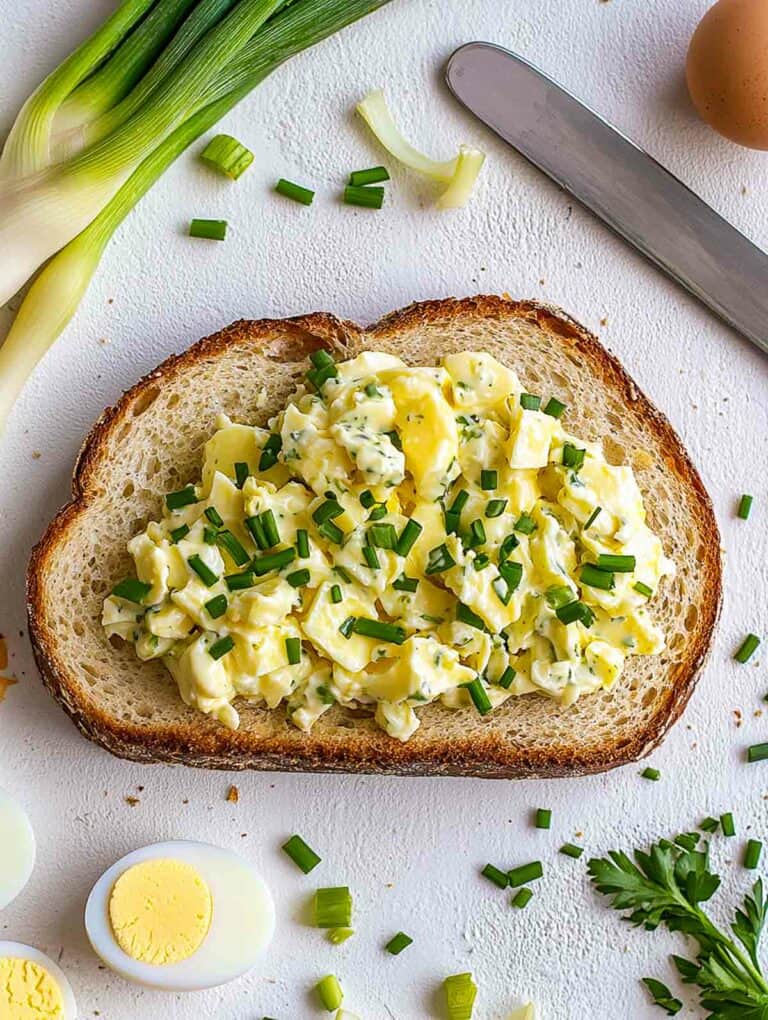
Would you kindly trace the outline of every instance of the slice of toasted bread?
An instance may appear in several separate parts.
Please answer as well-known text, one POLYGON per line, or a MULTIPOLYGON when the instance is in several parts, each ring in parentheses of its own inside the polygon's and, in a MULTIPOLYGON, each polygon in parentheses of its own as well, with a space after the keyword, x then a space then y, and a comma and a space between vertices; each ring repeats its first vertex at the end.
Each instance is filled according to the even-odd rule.
POLYGON ((557 308, 483 296, 415 304, 366 329, 321 313, 286 320, 240 321, 167 361, 128 392, 96 424, 81 453, 74 476, 73 501, 58 514, 33 554, 27 578, 30 634, 44 682, 84 734, 117 755, 144 762, 165 761, 212 768, 349 771, 471 775, 490 777, 552 776, 596 772, 637 759, 655 747, 686 705, 711 642, 722 594, 718 529, 706 490, 673 429, 593 336, 557 308), (369 713, 333 707, 306 736, 287 721, 284 711, 240 706, 241 728, 233 732, 183 704, 172 679, 160 662, 139 663, 131 645, 112 647, 99 623, 103 598, 132 565, 125 544, 135 532, 160 515, 163 495, 200 476, 201 450, 221 410, 238 420, 261 424, 280 409, 307 369, 308 354, 322 345, 344 358, 365 347, 392 352, 413 364, 433 364, 450 351, 485 350, 515 369, 529 391, 553 394, 568 403, 568 428, 577 435, 602 442, 609 462, 631 462, 643 492, 651 526, 664 536, 665 551, 677 562, 677 577, 664 582, 651 608, 667 635, 667 650, 657 657, 631 657, 614 689, 587 696, 567 709, 537 694, 512 699, 484 718, 474 711, 430 705, 420 711, 421 729, 404 745, 377 729, 369 713))

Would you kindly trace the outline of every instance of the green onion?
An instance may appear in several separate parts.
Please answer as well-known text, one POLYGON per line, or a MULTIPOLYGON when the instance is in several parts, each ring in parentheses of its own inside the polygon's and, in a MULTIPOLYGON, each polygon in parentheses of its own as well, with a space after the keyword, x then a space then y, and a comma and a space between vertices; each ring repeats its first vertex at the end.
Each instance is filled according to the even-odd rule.
POLYGON ((680 833, 674 840, 674 844, 689 852, 695 851, 699 841, 700 837, 698 833, 680 833))
POLYGON ((278 462, 278 455, 282 448, 282 439, 280 435, 274 433, 269 436, 262 449, 258 467, 260 471, 267 471, 278 462))
POLYGON ((343 514, 344 510, 337 500, 333 499, 327 499, 312 512, 312 519, 316 524, 321 525, 330 520, 343 514))
POLYGON ((413 943, 413 939, 402 931, 395 934, 385 946, 386 951, 395 956, 399 954, 413 943))
POLYGON ((252 164, 254 157, 253 153, 233 137, 225 134, 221 134, 214 137, 200 154, 200 159, 210 167, 234 180, 238 179, 248 168, 252 164))
POLYGON ((216 641, 208 647, 208 654, 215 660, 219 660, 230 651, 234 648, 234 640, 229 634, 216 641))
POLYGON ((374 398, 380 396, 380 392, 378 388, 374 382, 370 382, 365 385, 364 390, 366 396, 370 398, 374 398))
POLYGON ((352 635, 355 623, 355 617, 351 616, 346 618, 339 627, 339 631, 345 638, 349 639, 352 635))
POLYGON ((281 848, 300 869, 304 874, 308 874, 321 862, 321 858, 306 843, 299 835, 294 834, 290 838, 281 848))
POLYGON ((750 746, 747 751, 747 759, 750 764, 768 759, 768 743, 762 743, 750 746))
POLYGON ((563 414, 566 408, 566 405, 554 397, 551 397, 543 409, 544 413, 554 418, 559 419, 563 414))
POLYGON ((380 563, 376 549, 372 546, 367 545, 363 546, 362 550, 366 565, 372 570, 376 570, 380 569, 380 563))
POLYGON ((543 875, 543 867, 540 861, 534 861, 527 864, 519 866, 509 871, 508 874, 510 885, 513 887, 521 886, 541 878, 543 875))
POLYGON ((747 635, 742 644, 734 656, 735 660, 740 663, 746 663, 752 656, 757 649, 760 643, 760 639, 755 635, 751 633, 747 635))
POLYGON ((344 189, 343 198, 345 204, 375 209, 381 209, 384 201, 384 188, 371 186, 363 187, 356 187, 348 184, 344 189))
POLYGON ((527 514, 522 514, 518 519, 514 526, 514 530, 517 532, 528 535, 532 534, 535 529, 536 531, 536 525, 532 517, 527 514))
POLYGON ((536 813, 535 824, 536 828, 543 829, 550 829, 552 812, 548 809, 537 809, 536 813))
POLYGON ((280 178, 277 183, 274 190, 279 194, 283 196, 307 206, 311 205, 315 195, 314 191, 284 179, 280 178))
POLYGON ((472 561, 474 569, 478 572, 488 566, 490 562, 490 556, 485 552, 476 552, 472 561))
POLYGON ((244 590, 253 587, 256 583, 256 573, 252 570, 229 575, 226 575, 224 579, 229 591, 244 590))
POLYGON ((486 627, 483 619, 462 602, 458 602, 456 610, 456 619, 468 625, 484 631, 486 627))
POLYGON ((183 524, 175 529, 171 530, 170 537, 173 544, 176 544, 188 535, 190 530, 189 525, 183 524))
POLYGON ((497 685, 507 690, 509 689, 516 675, 515 669, 511 666, 507 666, 501 676, 496 682, 497 685))
POLYGON ((584 849, 571 843, 565 843, 559 848, 559 853, 574 859, 578 859, 584 854, 584 849))
POLYGON ((725 837, 731 837, 735 836, 735 826, 732 812, 726 812, 720 816, 720 821, 722 832, 725 837))
POLYGON ((318 995, 324 1009, 331 1012, 340 1008, 343 1001, 343 992, 340 984, 337 978, 332 975, 327 975, 317 983, 316 988, 318 995))
POLYGON ((327 937, 330 942, 335 945, 339 945, 344 943, 355 934, 354 928, 346 927, 340 927, 328 930, 327 937))
MULTIPOLYGON (((398 451, 402 451, 402 443, 399 435, 396 430, 392 430, 384 433, 390 440, 392 444, 398 451)), ((383 1, 387 3, 387 0, 383 1)))
POLYGON ((226 220, 193 219, 190 223, 189 230, 189 236, 195 238, 207 239, 221 241, 225 239, 228 225, 226 220))
POLYGON ((748 840, 744 856, 744 867, 752 871, 758 867, 762 853, 763 845, 761 841, 753 839, 748 840))
MULTIPOLYGON (((326 370, 335 367, 335 361, 331 353, 327 350, 320 348, 310 352, 309 358, 314 367, 320 370, 326 370)), ((336 498, 332 495, 329 495, 328 498, 336 498)))
POLYGON ((188 558, 187 562, 190 567, 206 585, 210 587, 218 581, 218 575, 208 567, 198 554, 194 554, 188 558))
POLYGON ((407 636, 404 628, 398 625, 362 617, 358 617, 354 619, 353 631, 360 635, 399 645, 403 644, 407 636))
POLYGON ((481 519, 476 519, 470 523, 470 540, 472 547, 473 547, 485 544, 487 540, 485 529, 481 519))
POLYGON ((351 923, 352 911, 352 898, 348 887, 332 887, 328 888, 321 888, 316 891, 314 899, 314 914, 316 927, 327 928, 349 927, 351 923))
POLYGON ((298 665, 301 661, 301 642, 300 638, 294 637, 285 638, 285 644, 286 654, 289 665, 298 665))
POLYGON ((337 583, 331 586, 330 592, 331 602, 335 604, 340 604, 343 600, 343 596, 341 587, 337 583))
POLYGON ((273 511, 269 509, 258 515, 259 522, 268 548, 272 548, 280 543, 280 534, 273 511))
POLYGON ((623 573, 633 572, 636 567, 636 557, 633 555, 623 555, 599 554, 597 560, 597 566, 602 570, 623 573))
POLYGON ((393 587, 395 590, 413 593, 417 590, 419 583, 419 579, 409 577, 403 574, 393 582, 393 587))
POLYGON ((753 502, 753 496, 748 494, 743 494, 740 500, 737 514, 740 519, 747 520, 750 514, 753 502))
POLYGON ((501 563, 508 559, 514 549, 519 546, 519 541, 515 534, 508 534, 502 542, 499 551, 499 563, 501 563))
POLYGON ((207 508, 204 512, 206 519, 212 524, 217 527, 223 527, 225 522, 215 507, 212 506, 207 508))
POLYGON ((296 547, 298 557, 304 559, 308 558, 310 554, 308 532, 304 529, 298 529, 296 535, 296 547))
POLYGON ((573 601, 574 595, 573 590, 567 586, 549 586, 544 593, 545 600, 549 606, 555 609, 568 604, 573 601))
POLYGON ((448 1020, 471 1020, 472 1013, 477 991, 477 987, 472 978, 471 972, 446 977, 443 982, 448 1020))
POLYGON ((386 168, 381 166, 371 168, 352 172, 349 178, 349 185, 356 187, 361 187, 390 180, 390 176, 386 168))
POLYGON ((261 520, 259 515, 250 517, 245 519, 245 524, 259 549, 263 551, 269 549, 269 543, 265 534, 261 520))
POLYGON ((586 563, 582 565, 580 573, 580 580, 582 584, 595 588, 603 590, 612 590, 615 586, 615 580, 613 574, 594 565, 595 564, 586 563))
MULTIPOLYGON (((329 380, 338 376, 338 371, 333 359, 328 356, 328 360, 320 366, 316 364, 314 368, 307 372, 306 377, 307 381, 312 384, 317 391, 321 392, 324 385, 329 380)), ((325 351, 315 351, 315 355, 321 354, 326 355, 325 351)))
POLYGON ((481 488, 486 491, 496 490, 498 483, 498 473, 496 470, 482 469, 480 477, 481 484, 481 488))
POLYGON ((403 557, 407 557, 423 530, 423 526, 417 520, 409 519, 406 523, 401 532, 396 544, 396 552, 403 557))
POLYGON ((369 528, 367 533, 370 540, 370 544, 378 548, 394 550, 398 543, 397 533, 395 527, 390 523, 379 523, 373 525, 369 528))
POLYGON ((450 513, 460 514, 464 508, 469 499, 469 494, 468 490, 460 489, 449 508, 450 513))
POLYGON ((222 548, 226 550, 237 566, 242 566, 250 560, 249 555, 234 534, 227 530, 223 530, 216 533, 216 543, 222 548))
POLYGON ((169 510, 176 510, 198 502, 198 498, 195 489, 194 485, 189 485, 182 489, 168 494, 165 498, 166 505, 169 510))
POLYGON ((482 869, 481 874, 498 887, 505 890, 509 884, 509 879, 508 874, 489 863, 482 869))
POLYGON ((540 409, 541 401, 541 397, 539 396, 527 393, 521 393, 520 398, 520 405, 523 409, 537 411, 540 409))
POLYGON ((243 462, 236 462, 234 465, 237 489, 242 489, 249 475, 249 468, 247 463, 243 462))
POLYGON ((317 532, 334 544, 341 545, 344 540, 344 532, 330 520, 328 520, 318 526, 317 532))
POLYGON ((371 511, 367 519, 368 521, 373 522, 380 520, 387 515, 388 511, 385 504, 376 504, 371 511))
POLYGON ((227 611, 228 604, 226 596, 222 594, 214 597, 205 603, 204 607, 212 619, 217 619, 223 615, 227 611))
POLYGON ((425 570, 427 576, 444 572, 455 566, 455 561, 452 556, 446 545, 443 544, 429 551, 428 560, 425 570))
POLYGON ((488 519, 492 519, 500 516, 506 508, 508 500, 505 498, 497 499, 489 500, 486 506, 485 513, 485 517, 488 519))
POLYGON ((510 592, 514 592, 518 587, 521 581, 523 573, 523 565, 515 561, 506 561, 499 564, 498 569, 500 575, 506 582, 510 592))
POLYGON ((526 887, 523 887, 518 890, 511 900, 512 905, 520 909, 524 909, 533 897, 533 891, 526 887))
POLYGON ((577 448, 572 443, 565 443, 563 449, 562 462, 564 466, 577 470, 582 467, 585 459, 586 450, 577 448))
POLYGON ((594 614, 591 609, 579 600, 576 600, 556 609, 556 615, 561 622, 567 625, 575 622, 579 622, 587 628, 594 622, 594 614))
POLYGON ((376 504, 376 498, 370 490, 364 490, 359 497, 359 501, 365 509, 370 509, 376 504))
POLYGON ((720 823, 718 819, 711 817, 707 817, 700 822, 699 828, 703 831, 710 833, 716 832, 719 827, 720 823))
POLYGON ((495 593, 503 605, 507 606, 511 600, 513 592, 510 589, 506 581, 501 577, 497 577, 492 582, 492 587, 495 593))
POLYGON ((205 544, 212 545, 216 544, 218 536, 218 529, 210 526, 205 526, 203 529, 203 539, 205 544))
POLYGON ((298 588, 309 583, 311 575, 309 569, 303 568, 286 575, 286 581, 295 588, 298 588))
POLYGON ((641 774, 642 778, 655 782, 660 780, 661 775, 660 771, 654 768, 650 767, 646 767, 641 774))
POLYGON ((492 709, 492 704, 488 696, 487 692, 480 679, 477 678, 464 686, 465 686, 478 712, 482 716, 487 715, 492 709))
POLYGON ((602 507, 597 506, 590 515, 583 526, 583 530, 588 530, 594 522, 602 511, 602 507))
POLYGON ((134 578, 126 578, 115 585, 112 590, 112 595, 140 605, 152 589, 152 585, 134 578))
POLYGON ((296 557, 296 551, 293 547, 281 551, 254 558, 252 565, 254 573, 258 576, 262 576, 267 573, 273 570, 279 570, 293 561, 296 557))
POLYGON ((649 586, 642 582, 637 582, 633 585, 633 589, 643 596, 647 597, 651 597, 653 594, 653 590, 649 586))

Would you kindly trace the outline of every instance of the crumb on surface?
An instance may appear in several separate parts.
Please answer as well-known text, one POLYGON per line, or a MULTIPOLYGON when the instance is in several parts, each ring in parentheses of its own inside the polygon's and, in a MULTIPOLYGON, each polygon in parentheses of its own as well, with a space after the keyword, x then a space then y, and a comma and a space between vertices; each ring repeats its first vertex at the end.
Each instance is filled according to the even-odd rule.
POLYGON ((137 806, 140 802, 139 798, 134 796, 126 796, 124 799, 127 804, 132 807, 137 806))
POLYGON ((226 798, 227 802, 232 803, 238 803, 239 799, 239 788, 235 785, 230 785, 227 793, 226 798))
POLYGON ((599 321, 601 327, 606 327, 608 324, 608 317, 606 316, 602 316, 599 321))
POLYGON ((6 695, 8 688, 18 683, 15 677, 0 677, 0 702, 2 702, 6 695))

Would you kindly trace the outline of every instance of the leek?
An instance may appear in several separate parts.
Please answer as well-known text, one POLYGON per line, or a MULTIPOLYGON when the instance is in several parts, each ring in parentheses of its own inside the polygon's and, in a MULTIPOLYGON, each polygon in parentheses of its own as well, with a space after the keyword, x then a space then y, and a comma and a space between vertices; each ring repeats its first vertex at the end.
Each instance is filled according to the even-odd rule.
POLYGON ((457 159, 455 172, 449 186, 440 196, 437 203, 438 207, 444 209, 452 209, 465 207, 470 198, 476 181, 485 160, 485 154, 480 150, 466 145, 462 145, 457 159))

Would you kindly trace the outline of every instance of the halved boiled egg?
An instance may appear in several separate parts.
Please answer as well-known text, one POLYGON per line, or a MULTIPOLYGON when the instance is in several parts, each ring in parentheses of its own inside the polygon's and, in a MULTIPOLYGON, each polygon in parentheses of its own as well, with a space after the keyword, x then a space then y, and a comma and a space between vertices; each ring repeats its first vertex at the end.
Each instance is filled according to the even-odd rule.
POLYGON ((14 942, 0 941, 0 1018, 10 1020, 38 1020, 44 1016, 47 1020, 76 1020, 77 1014, 76 1002, 70 985, 62 970, 47 956, 33 947, 14 942))
POLYGON ((175 841, 151 845, 128 854, 107 870, 94 887, 86 904, 85 925, 93 949, 110 968, 129 980, 162 990, 187 991, 204 989, 228 983, 252 968, 273 937, 275 922, 274 904, 268 888, 251 864, 233 852, 199 842, 175 841))
POLYGON ((0 789, 0 910, 10 904, 24 888, 32 873, 36 855, 36 847, 34 835, 28 816, 19 803, 4 791, 0 789))

